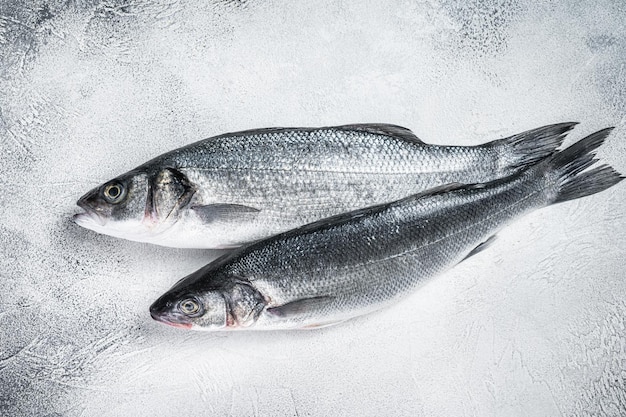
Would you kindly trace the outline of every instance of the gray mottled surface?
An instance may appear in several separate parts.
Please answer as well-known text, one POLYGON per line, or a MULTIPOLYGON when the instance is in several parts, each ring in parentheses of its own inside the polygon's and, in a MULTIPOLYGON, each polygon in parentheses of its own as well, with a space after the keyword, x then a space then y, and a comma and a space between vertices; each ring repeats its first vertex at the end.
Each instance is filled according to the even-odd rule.
POLYGON ((626 8, 621 1, 580 2, 487 1, 302 2, 10 1, 0 3, 0 143, 0 414, 9 416, 246 415, 566 416, 620 416, 626 412, 626 283, 623 271, 626 237, 626 187, 620 185, 599 195, 535 212, 506 229, 492 247, 437 279, 394 308, 330 329, 305 333, 219 334, 188 333, 153 322, 146 311, 150 302, 177 280, 210 260, 216 252, 164 249, 97 235, 70 223, 75 200, 86 190, 162 152, 222 132, 275 125, 308 126, 380 121, 408 126, 429 143, 474 144, 548 123, 573 120, 582 122, 568 142, 609 124, 618 126, 599 156, 626 173, 626 8))

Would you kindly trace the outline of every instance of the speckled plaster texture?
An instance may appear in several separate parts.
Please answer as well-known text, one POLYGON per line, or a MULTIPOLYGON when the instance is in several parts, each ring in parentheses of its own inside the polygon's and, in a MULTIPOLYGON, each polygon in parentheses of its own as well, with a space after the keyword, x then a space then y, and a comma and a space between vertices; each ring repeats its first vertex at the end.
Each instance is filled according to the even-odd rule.
POLYGON ((624 174, 626 170, 626 9, 623 1, 438 0, 420 1, 240 1, 4 0, 0 9, 0 416, 284 416, 626 416, 626 224, 624 183, 598 195, 536 211, 503 230, 493 246, 429 283, 394 308, 319 331, 217 334, 188 332, 153 322, 147 311, 151 302, 180 278, 215 258, 216 251, 170 249, 115 239, 79 228, 70 221, 76 199, 89 189, 165 151, 223 132, 270 126, 313 126, 382 121, 407 126, 428 143, 472 145, 553 122, 579 121, 567 144, 605 126, 617 126, 598 155, 624 174))

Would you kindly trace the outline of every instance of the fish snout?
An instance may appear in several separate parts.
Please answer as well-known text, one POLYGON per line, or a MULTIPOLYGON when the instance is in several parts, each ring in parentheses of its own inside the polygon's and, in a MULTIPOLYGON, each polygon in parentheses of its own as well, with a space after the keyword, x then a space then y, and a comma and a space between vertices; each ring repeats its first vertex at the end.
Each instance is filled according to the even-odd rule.
POLYGON ((183 316, 174 312, 172 308, 171 303, 167 302, 165 303, 158 300, 150 306, 150 315, 154 320, 171 326, 185 328, 189 329, 193 325, 183 316))
POLYGON ((82 196, 76 203, 85 212, 76 214, 72 217, 75 223, 82 226, 88 226, 88 224, 94 222, 101 226, 104 226, 106 222, 106 218, 99 202, 100 199, 98 189, 94 189, 82 196))

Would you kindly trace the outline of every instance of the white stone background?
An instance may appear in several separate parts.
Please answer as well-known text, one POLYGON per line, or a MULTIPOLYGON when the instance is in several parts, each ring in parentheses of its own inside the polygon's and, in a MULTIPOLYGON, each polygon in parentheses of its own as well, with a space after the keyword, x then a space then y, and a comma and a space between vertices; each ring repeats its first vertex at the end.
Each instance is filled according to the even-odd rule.
POLYGON ((77 198, 89 189, 165 151, 223 132, 270 126, 315 126, 382 121, 407 126, 429 143, 473 145, 549 123, 579 121, 567 144, 605 126, 617 126, 598 155, 621 172, 626 173, 626 5, 622 0, 575 1, 489 0, 362 1, 2 0, 0 12, 0 416, 334 416, 626 416, 626 215, 626 183, 594 196, 536 211, 503 230, 494 246, 439 277, 393 308, 332 328, 307 332, 214 334, 188 332, 153 322, 147 311, 151 302, 180 278, 210 261, 217 254, 209 251, 170 249, 114 239, 79 228, 70 221, 77 198))

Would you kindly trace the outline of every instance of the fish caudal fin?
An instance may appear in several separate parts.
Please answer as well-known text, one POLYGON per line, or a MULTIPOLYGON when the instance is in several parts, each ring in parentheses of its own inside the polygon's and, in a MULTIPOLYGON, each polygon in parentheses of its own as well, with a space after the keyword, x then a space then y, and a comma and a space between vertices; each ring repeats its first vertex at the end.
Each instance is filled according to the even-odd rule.
POLYGON ((595 157, 595 150, 602 145, 613 128, 606 128, 590 135, 554 155, 546 161, 549 177, 554 186, 550 201, 552 204, 579 198, 597 193, 609 188, 625 178, 608 165, 603 164, 586 171, 585 170, 593 165, 598 161, 595 157))
POLYGON ((517 170, 534 164, 552 155, 561 144, 568 132, 572 130, 577 123, 575 122, 566 122, 557 124, 549 125, 526 131, 512 136, 487 143, 486 145, 495 148, 500 156, 501 164, 505 174, 510 174, 517 170))

